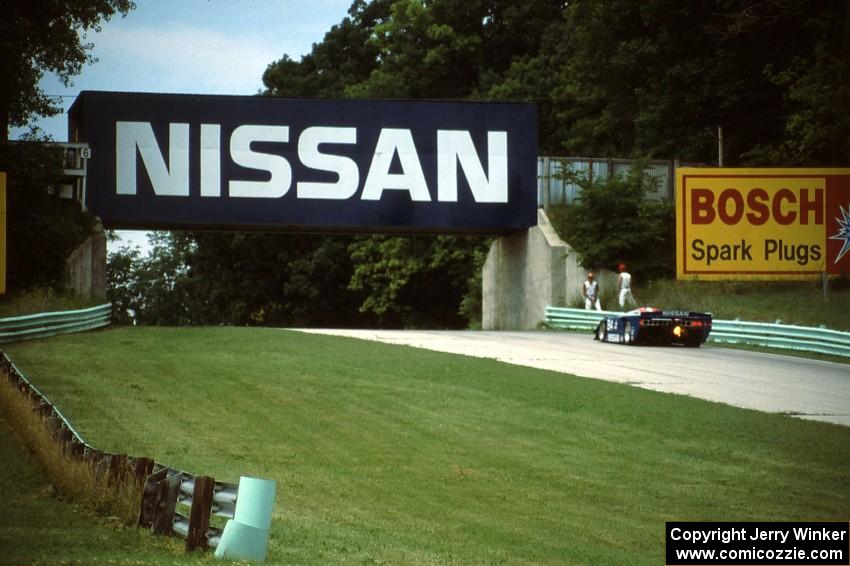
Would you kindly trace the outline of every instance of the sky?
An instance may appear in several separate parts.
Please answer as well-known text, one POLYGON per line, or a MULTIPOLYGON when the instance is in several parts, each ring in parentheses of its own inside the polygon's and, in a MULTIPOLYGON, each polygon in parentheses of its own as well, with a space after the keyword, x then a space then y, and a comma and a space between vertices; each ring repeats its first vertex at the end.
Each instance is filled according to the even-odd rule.
MULTIPOLYGON (((100 33, 89 32, 85 40, 94 44, 91 54, 98 62, 85 67, 67 88, 54 75, 45 75, 40 87, 49 95, 61 96, 63 109, 68 110, 81 90, 171 93, 254 95, 263 89, 262 75, 268 65, 286 55, 295 60, 310 52, 313 43, 321 42, 326 32, 345 17, 353 0, 135 0, 137 8, 124 17, 115 17, 103 24, 100 33)), ((67 141, 67 117, 64 113, 51 118, 38 120, 34 123, 57 141, 67 141)), ((146 248, 145 232, 120 231, 123 242, 146 248)), ((12 140, 19 137, 25 130, 17 129, 10 132, 12 140)))

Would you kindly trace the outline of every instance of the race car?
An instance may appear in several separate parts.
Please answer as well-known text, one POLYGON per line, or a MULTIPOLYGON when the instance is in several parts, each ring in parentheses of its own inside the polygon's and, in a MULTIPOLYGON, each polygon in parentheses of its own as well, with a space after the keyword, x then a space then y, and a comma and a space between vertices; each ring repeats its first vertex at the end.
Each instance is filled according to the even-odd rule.
POLYGON ((594 339, 606 342, 625 344, 681 345, 696 348, 702 345, 707 339, 712 327, 712 315, 707 313, 676 310, 664 310, 647 307, 616 315, 607 315, 596 327, 594 339))

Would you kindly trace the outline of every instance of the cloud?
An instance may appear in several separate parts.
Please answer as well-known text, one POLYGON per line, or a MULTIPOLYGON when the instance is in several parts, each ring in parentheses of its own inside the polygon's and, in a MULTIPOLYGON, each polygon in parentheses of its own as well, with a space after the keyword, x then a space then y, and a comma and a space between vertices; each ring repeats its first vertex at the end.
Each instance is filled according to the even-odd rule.
POLYGON ((93 53, 100 61, 90 69, 87 83, 99 83, 88 88, 135 91, 228 94, 254 94, 262 88, 262 75, 268 64, 280 58, 285 52, 298 51, 297 46, 281 42, 275 45, 270 42, 248 36, 244 32, 234 35, 184 24, 173 24, 153 27, 106 27, 96 37, 93 53))

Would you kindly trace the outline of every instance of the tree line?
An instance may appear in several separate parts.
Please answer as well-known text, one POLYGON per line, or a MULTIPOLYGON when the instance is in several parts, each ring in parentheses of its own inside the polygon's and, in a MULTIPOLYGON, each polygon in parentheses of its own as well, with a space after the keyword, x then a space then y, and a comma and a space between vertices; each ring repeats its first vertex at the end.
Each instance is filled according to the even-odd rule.
MULTIPOLYGON (((354 0, 346 16, 297 61, 287 56, 270 63, 264 74, 265 95, 285 97, 506 100, 535 102, 538 112, 540 154, 603 157, 658 158, 718 164, 718 128, 723 127, 723 161, 726 166, 846 166, 850 160, 850 8, 845 0, 697 0, 689 3, 670 0, 528 0, 354 0)), ((128 249, 112 256, 113 297, 134 308, 141 321, 156 323, 304 324, 456 327, 473 324, 480 313, 480 270, 489 241, 483 237, 322 236, 224 233, 185 233, 156 236, 152 255, 142 259, 128 249)), ((576 207, 561 214, 568 239, 584 256, 587 267, 611 267, 626 256, 643 265, 642 279, 670 276, 675 264, 671 249, 672 211, 644 203, 645 179, 639 174, 602 184, 585 182, 585 196, 576 207), (623 240, 621 231, 599 229, 623 220, 618 215, 628 215, 642 238, 623 240)), ((127 7, 114 1, 111 9, 127 7)))

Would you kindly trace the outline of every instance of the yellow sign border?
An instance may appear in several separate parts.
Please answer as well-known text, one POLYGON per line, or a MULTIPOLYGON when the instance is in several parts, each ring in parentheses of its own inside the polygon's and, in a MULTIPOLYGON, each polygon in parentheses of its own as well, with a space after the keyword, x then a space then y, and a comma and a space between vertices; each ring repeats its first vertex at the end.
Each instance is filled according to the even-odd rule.
POLYGON ((676 207, 676 276, 678 280, 704 281, 735 280, 808 280, 823 275, 819 272, 779 274, 775 273, 727 273, 688 275, 683 273, 683 263, 682 256, 685 247, 684 236, 684 225, 687 220, 681 208, 684 195, 682 194, 684 177, 700 175, 710 177, 781 176, 785 175, 797 177, 802 176, 850 176, 850 168, 722 168, 700 167, 682 167, 676 169, 675 203, 676 207))

